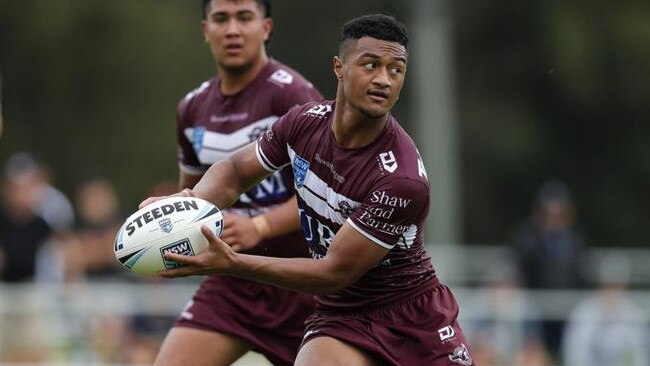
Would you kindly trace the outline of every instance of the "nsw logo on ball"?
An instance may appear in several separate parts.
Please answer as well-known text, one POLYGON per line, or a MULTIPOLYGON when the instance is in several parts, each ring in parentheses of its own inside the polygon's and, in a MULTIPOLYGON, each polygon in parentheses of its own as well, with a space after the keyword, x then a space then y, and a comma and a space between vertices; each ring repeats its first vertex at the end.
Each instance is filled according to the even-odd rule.
POLYGON ((170 219, 168 218, 166 218, 159 221, 159 225, 162 231, 166 233, 170 233, 173 228, 173 226, 170 219))
POLYGON ((176 268, 181 266, 183 264, 173 261, 167 260, 164 256, 165 253, 171 253, 185 255, 194 255, 192 247, 188 239, 186 238, 167 245, 160 248, 161 256, 163 257, 164 263, 166 268, 176 268))

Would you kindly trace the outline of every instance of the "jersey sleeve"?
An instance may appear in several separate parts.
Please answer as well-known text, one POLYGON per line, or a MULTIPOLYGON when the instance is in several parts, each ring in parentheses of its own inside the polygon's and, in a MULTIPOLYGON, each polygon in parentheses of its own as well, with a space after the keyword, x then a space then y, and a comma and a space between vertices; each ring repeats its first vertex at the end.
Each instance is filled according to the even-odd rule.
POLYGON ((384 183, 371 190, 358 207, 348 218, 347 222, 368 239, 387 249, 391 249, 398 243, 406 247, 410 246, 423 228, 419 226, 428 212, 429 198, 429 187, 423 182, 406 178, 400 178, 384 183))
POLYGON ((200 175, 204 173, 205 169, 200 162, 194 150, 191 142, 185 133, 186 129, 190 128, 191 119, 190 116, 190 111, 191 95, 189 95, 179 102, 177 109, 177 124, 177 149, 179 168, 182 171, 188 174, 195 175, 200 175))
POLYGON ((303 108, 299 107, 293 107, 290 111, 275 122, 269 130, 256 141, 256 154, 259 161, 264 168, 270 172, 274 172, 283 168, 291 163, 289 152, 289 148, 294 125, 298 119, 303 108))

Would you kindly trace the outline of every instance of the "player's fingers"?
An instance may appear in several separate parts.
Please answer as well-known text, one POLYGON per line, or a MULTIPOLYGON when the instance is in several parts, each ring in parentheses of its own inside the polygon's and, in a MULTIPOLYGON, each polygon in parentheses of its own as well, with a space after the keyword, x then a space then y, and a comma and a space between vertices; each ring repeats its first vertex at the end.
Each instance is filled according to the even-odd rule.
POLYGON ((161 199, 165 197, 148 197, 148 198, 144 200, 139 204, 138 208, 140 209, 161 199))
POLYGON ((195 268, 191 267, 177 267, 179 268, 168 269, 162 270, 156 273, 160 276, 167 278, 185 277, 197 274, 197 270, 195 268))
POLYGON ((138 207, 140 209, 148 205, 165 198, 172 197, 194 197, 194 195, 193 191, 187 188, 183 190, 174 194, 167 196, 165 196, 149 197, 141 202, 138 207))
POLYGON ((172 261, 180 263, 187 265, 198 265, 200 264, 199 257, 197 256, 189 256, 173 253, 168 252, 164 254, 164 256, 166 260, 172 261))
POLYGON ((224 244, 222 240, 218 238, 212 230, 205 225, 201 225, 201 231, 208 241, 210 246, 212 246, 220 244, 219 242, 223 243, 224 244))

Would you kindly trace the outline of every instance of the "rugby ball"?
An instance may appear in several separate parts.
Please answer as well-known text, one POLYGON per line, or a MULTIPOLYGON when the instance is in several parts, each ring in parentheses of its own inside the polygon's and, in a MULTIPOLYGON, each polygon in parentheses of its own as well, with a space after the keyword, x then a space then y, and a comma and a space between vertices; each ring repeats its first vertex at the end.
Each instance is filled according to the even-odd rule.
POLYGON ((207 225, 219 237, 223 228, 223 216, 221 210, 209 202, 195 197, 168 197, 155 202, 140 209, 128 217, 117 233, 114 244, 114 252, 119 263, 131 271, 143 275, 154 274, 160 270, 178 267, 180 263, 166 260, 163 255, 168 252, 186 255, 197 255, 207 248, 208 242, 200 230, 201 225, 207 225))

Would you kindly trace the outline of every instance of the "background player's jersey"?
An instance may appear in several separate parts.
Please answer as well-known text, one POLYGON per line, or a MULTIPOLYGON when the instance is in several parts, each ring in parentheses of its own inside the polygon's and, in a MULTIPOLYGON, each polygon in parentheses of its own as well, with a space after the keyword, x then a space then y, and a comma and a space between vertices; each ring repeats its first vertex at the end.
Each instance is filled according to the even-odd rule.
MULTIPOLYGON (((201 175, 214 163, 225 158, 236 150, 253 141, 266 132, 276 120, 294 106, 310 101, 321 100, 322 96, 310 83, 294 70, 274 60, 269 61, 254 80, 236 95, 228 96, 223 95, 220 90, 220 79, 216 76, 188 94, 179 104, 177 119, 178 156, 180 169, 188 174, 201 175)), ((249 191, 241 195, 238 201, 227 211, 249 216, 258 215, 289 199, 294 193, 291 170, 276 172, 249 191)), ((277 256, 293 256, 305 253, 304 248, 300 250, 288 251, 280 245, 274 245, 269 241, 264 241, 249 253, 277 256)))
POLYGON ((336 233, 346 221, 374 243, 390 250, 384 259, 352 285, 338 293, 318 297, 319 305, 325 308, 345 308, 372 307, 396 301, 420 290, 421 286, 435 278, 430 257, 423 244, 422 231, 430 200, 430 189, 423 163, 413 142, 391 115, 381 135, 367 146, 360 148, 344 148, 337 145, 331 129, 335 106, 332 101, 310 103, 292 110, 275 124, 272 129, 258 140, 256 147, 258 159, 268 170, 273 171, 292 164, 303 229, 313 258, 322 258, 326 253, 336 233))

